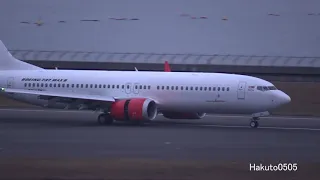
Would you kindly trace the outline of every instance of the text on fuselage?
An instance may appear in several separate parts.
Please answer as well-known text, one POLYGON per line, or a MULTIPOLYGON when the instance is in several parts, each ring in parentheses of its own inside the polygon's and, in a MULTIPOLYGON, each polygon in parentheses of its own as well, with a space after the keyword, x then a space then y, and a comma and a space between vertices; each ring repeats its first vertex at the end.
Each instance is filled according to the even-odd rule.
POLYGON ((65 82, 69 79, 55 79, 41 78, 24 78, 20 81, 33 81, 40 82, 38 81, 49 82, 65 82))

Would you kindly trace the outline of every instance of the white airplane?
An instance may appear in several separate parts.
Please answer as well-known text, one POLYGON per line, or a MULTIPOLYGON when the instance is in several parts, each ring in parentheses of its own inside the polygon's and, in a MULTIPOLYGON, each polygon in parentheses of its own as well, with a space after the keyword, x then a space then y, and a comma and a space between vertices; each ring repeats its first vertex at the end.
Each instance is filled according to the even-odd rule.
POLYGON ((216 73, 170 72, 171 70, 167 68, 166 72, 158 72, 142 71, 138 73, 134 71, 109 71, 44 69, 24 62, 17 59, 12 56, 0 40, 0 80, 1 94, 13 99, 31 104, 49 108, 53 108, 87 110, 99 111, 98 122, 103 125, 106 124, 112 124, 114 120, 121 121, 141 123, 153 121, 160 112, 165 117, 171 119, 202 119, 207 113, 246 114, 252 114, 250 125, 252 128, 258 127, 258 121, 259 117, 269 115, 268 111, 276 108, 291 101, 289 96, 276 88, 273 84, 267 81, 254 77, 243 75, 216 73))

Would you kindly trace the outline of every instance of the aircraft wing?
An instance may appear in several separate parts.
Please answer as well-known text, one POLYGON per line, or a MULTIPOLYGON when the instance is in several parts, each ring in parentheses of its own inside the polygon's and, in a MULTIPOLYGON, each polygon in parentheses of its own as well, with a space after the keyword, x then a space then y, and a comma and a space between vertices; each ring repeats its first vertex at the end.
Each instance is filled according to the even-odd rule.
POLYGON ((2 88, 1 87, 1 91, 7 93, 27 94, 33 95, 37 95, 40 97, 38 98, 47 99, 57 98, 68 99, 73 99, 86 100, 97 101, 110 102, 114 102, 115 100, 115 98, 108 96, 96 95, 78 94, 69 92, 43 91, 34 90, 22 89, 2 88))

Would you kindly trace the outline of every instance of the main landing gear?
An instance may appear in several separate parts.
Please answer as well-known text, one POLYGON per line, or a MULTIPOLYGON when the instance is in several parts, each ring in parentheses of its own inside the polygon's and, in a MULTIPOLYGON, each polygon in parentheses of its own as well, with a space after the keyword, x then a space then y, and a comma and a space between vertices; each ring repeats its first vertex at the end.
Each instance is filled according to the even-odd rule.
POLYGON ((101 125, 111 125, 114 121, 114 120, 109 113, 103 113, 99 115, 97 119, 98 123, 101 125))
POLYGON ((251 121, 250 122, 250 127, 253 128, 257 128, 259 125, 259 121, 258 123, 259 117, 252 117, 251 121))

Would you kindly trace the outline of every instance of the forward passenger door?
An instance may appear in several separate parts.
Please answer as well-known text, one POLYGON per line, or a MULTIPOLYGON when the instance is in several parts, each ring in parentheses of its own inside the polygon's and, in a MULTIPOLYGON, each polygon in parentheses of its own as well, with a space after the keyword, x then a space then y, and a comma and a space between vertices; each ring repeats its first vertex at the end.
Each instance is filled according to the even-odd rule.
POLYGON ((237 93, 238 99, 245 99, 245 92, 246 86, 246 82, 241 82, 238 84, 238 88, 237 93))

